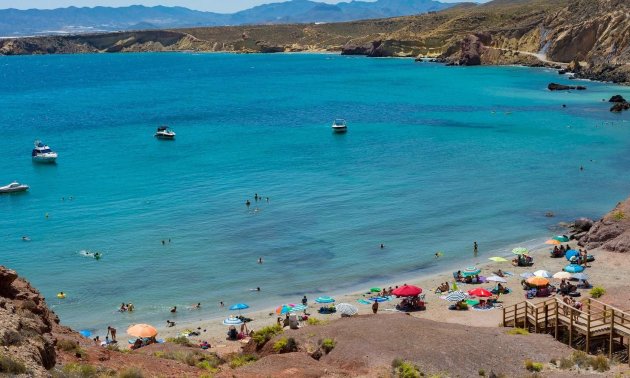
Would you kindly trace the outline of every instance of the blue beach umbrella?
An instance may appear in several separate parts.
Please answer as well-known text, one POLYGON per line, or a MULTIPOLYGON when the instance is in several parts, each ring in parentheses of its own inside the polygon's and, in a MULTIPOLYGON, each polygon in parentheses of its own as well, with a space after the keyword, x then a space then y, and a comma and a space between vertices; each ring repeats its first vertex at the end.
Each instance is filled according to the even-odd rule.
POLYGON ((478 275, 481 271, 481 270, 475 267, 468 267, 463 270, 462 271, 462 275, 465 277, 478 275))
POLYGON ((563 270, 570 273, 579 273, 584 271, 584 267, 581 266, 576 264, 571 264, 566 266, 565 266, 563 270))
POLYGON ((292 306, 291 305, 292 309, 291 312, 302 311, 306 310, 307 308, 308 307, 300 304, 292 306))
POLYGON ((92 335, 91 331, 87 330, 83 330, 79 331, 80 334, 85 337, 88 338, 92 335))
POLYGON ((327 296, 321 296, 315 299, 316 304, 317 303, 324 304, 330 303, 334 303, 335 301, 335 299, 331 297, 327 296))
POLYGON ((569 238, 567 236, 563 235, 558 235, 554 237, 552 238, 560 242, 569 242, 569 238))
POLYGON ((579 251, 571 249, 572 250, 568 250, 565 254, 565 258, 569 261, 574 257, 580 256, 579 255, 579 251))
POLYGON ((385 302, 390 300, 389 298, 383 297, 373 297, 369 298, 369 300, 375 302, 385 302))
POLYGON ((233 311, 238 310, 240 315, 242 309, 248 309, 249 307, 248 305, 243 303, 238 303, 240 304, 235 304, 229 307, 229 310, 233 311))

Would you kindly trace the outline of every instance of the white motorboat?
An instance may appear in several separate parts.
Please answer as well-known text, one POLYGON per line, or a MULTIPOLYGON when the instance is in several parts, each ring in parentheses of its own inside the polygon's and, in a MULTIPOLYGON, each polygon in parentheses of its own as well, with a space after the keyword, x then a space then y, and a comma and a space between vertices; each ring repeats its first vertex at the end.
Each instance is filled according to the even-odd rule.
POLYGON ((8 193, 23 192, 28 190, 30 186, 23 184, 21 184, 17 182, 13 182, 5 186, 1 186, 0 189, 0 194, 3 193, 8 193))
POLYGON ((343 119, 337 119, 333 122, 332 127, 333 131, 336 133, 345 133, 347 130, 347 125, 345 120, 343 119))
POLYGON ((32 151, 32 161, 39 163, 55 163, 58 156, 58 154, 50 149, 51 148, 39 140, 34 141, 34 148, 32 151))
POLYGON ((175 132, 174 132, 167 126, 161 126, 159 127, 158 127, 156 132, 155 135, 156 138, 161 139, 171 140, 175 139, 175 132))

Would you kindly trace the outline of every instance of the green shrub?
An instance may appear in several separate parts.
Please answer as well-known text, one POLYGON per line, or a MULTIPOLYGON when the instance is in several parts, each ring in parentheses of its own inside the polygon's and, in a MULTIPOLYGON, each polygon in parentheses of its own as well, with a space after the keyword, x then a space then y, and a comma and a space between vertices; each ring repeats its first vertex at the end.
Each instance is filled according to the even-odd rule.
POLYGON ((230 368, 235 369, 239 367, 241 367, 247 364, 255 361, 258 359, 257 356, 250 354, 243 354, 241 355, 235 355, 230 359, 229 364, 230 368))
POLYGON ((59 339, 56 344, 59 349, 66 352, 73 353, 76 357, 81 358, 87 358, 87 352, 80 347, 79 343, 71 340, 65 339, 59 339))
POLYGON ((310 316, 307 320, 307 324, 310 325, 322 325, 328 323, 325 321, 317 318, 311 317, 310 316))
POLYGON ((24 374, 28 371, 25 366, 22 362, 15 360, 8 356, 0 355, 0 373, 15 374, 24 374))
POLYGON ((325 352, 327 354, 335 348, 336 344, 335 340, 330 338, 325 338, 327 339, 323 339, 321 345, 322 348, 325 352))
POLYGON ((252 338, 259 348, 267 342, 276 335, 280 334, 284 331, 281 326, 276 324, 277 325, 269 326, 265 327, 254 333, 252 338))
POLYGON ((559 365, 558 365, 560 369, 564 370, 573 368, 575 365, 575 364, 572 360, 572 359, 567 358, 563 358, 559 360, 559 365))
POLYGON ((620 221, 624 219, 625 217, 625 215, 623 211, 622 210, 618 210, 614 212, 612 216, 615 221, 620 221))
POLYGON ((585 352, 581 351, 574 351, 572 354, 571 358, 573 362, 581 368, 585 368, 589 366, 590 365, 589 361, 589 357, 585 352))
POLYGON ((411 363, 403 360, 399 358, 397 358, 392 361, 392 366, 394 370, 394 376, 402 378, 419 378, 421 375, 417 367, 411 363))
POLYGON ((86 364, 74 363, 70 363, 63 366, 61 370, 65 377, 89 378, 97 376, 98 372, 97 368, 94 366, 86 364))
POLYGON ((280 339, 274 343, 273 347, 274 351, 278 353, 283 352, 286 348, 287 344, 287 340, 286 338, 282 338, 280 339))
POLYGON ((609 370, 610 369, 610 365, 609 361, 607 357, 601 354, 598 355, 590 358, 590 364, 592 369, 595 370, 599 372, 605 372, 609 370))
POLYGON ((596 299, 602 297, 605 293, 606 292, 605 288, 604 288, 600 286, 596 286, 591 289, 589 293, 591 296, 591 297, 596 299))
POLYGON ((527 359, 524 364, 526 369, 529 371, 534 372, 538 372, 542 371, 544 366, 542 363, 535 362, 531 361, 533 360, 527 359))
POLYGON ((129 367, 131 368, 126 368, 126 369, 119 373, 118 377, 121 378, 143 378, 143 375, 140 369, 133 367, 129 367))
POLYGON ((0 340, 0 345, 6 346, 19 345, 20 345, 23 339, 22 335, 18 332, 16 330, 10 329, 6 329, 0 340))
POLYGON ((169 342, 184 346, 191 347, 195 345, 186 337, 184 336, 177 336, 179 337, 171 338, 167 338, 166 341, 169 342))
POLYGON ((485 376, 486 374, 484 369, 479 369, 478 371, 478 375, 481 376, 485 376))
POLYGON ((173 360, 181 362, 190 366, 194 366, 201 367, 198 365, 202 364, 202 368, 209 370, 214 369, 224 362, 214 353, 206 353, 196 350, 191 351, 170 351, 166 352, 160 351, 154 352, 154 356, 160 358, 173 360), (212 369, 208 369, 209 366, 212 369))
POLYGON ((512 335, 529 335, 529 331, 527 329, 519 328, 513 328, 508 331, 507 334, 512 335))

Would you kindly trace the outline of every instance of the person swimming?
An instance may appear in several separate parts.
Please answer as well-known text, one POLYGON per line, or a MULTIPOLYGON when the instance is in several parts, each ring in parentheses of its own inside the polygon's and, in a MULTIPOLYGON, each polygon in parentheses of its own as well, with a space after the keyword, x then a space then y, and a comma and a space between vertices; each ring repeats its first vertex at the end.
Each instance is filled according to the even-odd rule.
POLYGON ((173 306, 170 311, 172 313, 176 313, 177 309, 177 306, 173 306))
POLYGON ((383 248, 385 247, 383 243, 381 243, 380 246, 381 249, 385 249, 383 248))
POLYGON ((22 236, 22 238, 20 238, 24 241, 29 241, 31 240, 30 237, 26 236, 22 236))
POLYGON ((259 257, 258 262, 258 264, 262 264, 263 262, 263 261, 262 257, 259 257))
POLYGON ((247 199, 245 203, 247 207, 248 208, 249 208, 251 204, 252 203, 248 200, 247 199))

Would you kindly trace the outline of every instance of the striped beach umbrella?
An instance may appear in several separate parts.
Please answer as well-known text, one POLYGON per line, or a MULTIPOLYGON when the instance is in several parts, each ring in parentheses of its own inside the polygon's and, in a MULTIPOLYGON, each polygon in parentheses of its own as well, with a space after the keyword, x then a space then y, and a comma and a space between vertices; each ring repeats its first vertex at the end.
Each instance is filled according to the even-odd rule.
POLYGON ((234 317, 231 316, 224 320, 223 319, 223 324, 228 326, 235 325, 233 326, 239 325, 243 323, 243 321, 235 317, 234 317))
POLYGON ((335 299, 331 297, 327 296, 321 296, 317 298, 316 297, 315 302, 318 303, 323 304, 334 303, 335 301, 335 299))
POLYGON ((352 316, 358 313, 358 309, 354 306, 350 304, 346 303, 340 303, 335 305, 336 311, 342 315, 352 316))
POLYGON ((584 267, 576 264, 570 264, 566 266, 562 269, 566 272, 573 273, 579 273, 584 271, 584 267))
POLYGON ((292 307, 292 311, 295 312, 299 311, 303 311, 307 309, 307 306, 305 306, 301 304, 289 304, 290 307, 292 307))
POLYGON ((462 271, 462 275, 465 277, 477 275, 482 271, 476 267, 472 266, 470 267, 468 267, 463 270, 462 271))
POLYGON ((444 298, 444 299, 450 302, 459 302, 465 300, 467 297, 467 295, 461 291, 455 291, 450 293, 444 298))

